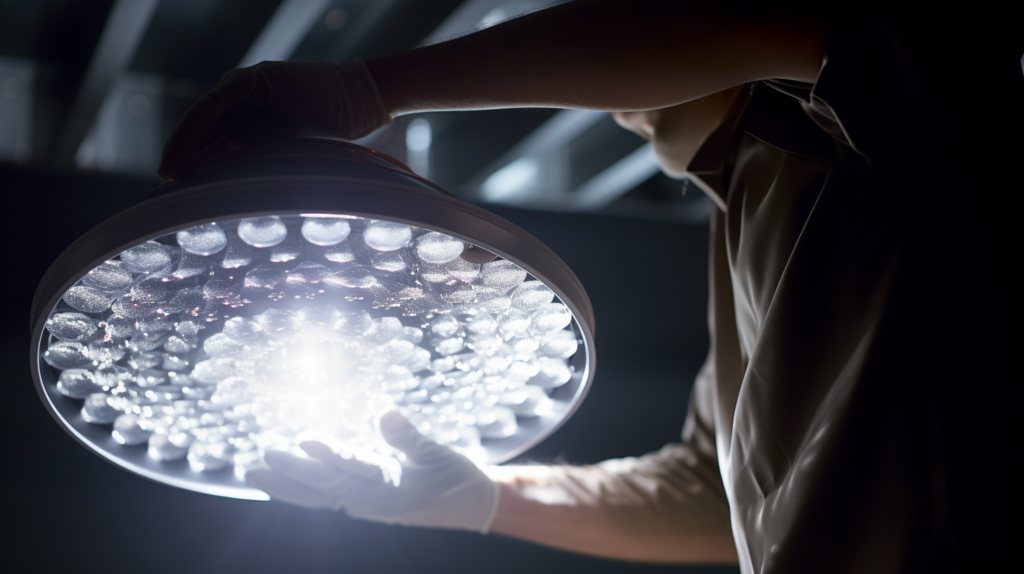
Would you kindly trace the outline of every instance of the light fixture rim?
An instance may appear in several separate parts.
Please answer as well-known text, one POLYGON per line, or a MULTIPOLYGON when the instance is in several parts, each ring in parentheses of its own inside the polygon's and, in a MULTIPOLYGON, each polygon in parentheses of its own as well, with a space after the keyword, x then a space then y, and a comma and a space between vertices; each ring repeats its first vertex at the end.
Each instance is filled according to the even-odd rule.
MULTIPOLYGON (((195 184, 178 181, 179 189, 151 196, 90 229, 64 251, 45 274, 36 291, 32 309, 32 370, 34 383, 47 410, 76 440, 106 460, 140 475, 172 486, 237 498, 262 499, 261 495, 241 484, 236 492, 227 492, 200 479, 193 483, 179 484, 164 475, 153 476, 108 451, 81 434, 58 410, 43 382, 41 356, 45 322, 65 291, 90 269, 132 245, 203 222, 236 219, 246 216, 299 214, 312 212, 345 214, 396 221, 443 232, 480 246, 514 262, 550 286, 571 309, 576 330, 583 343, 576 357, 582 358, 578 386, 564 413, 546 428, 504 455, 496 462, 503 462, 515 457, 547 438, 566 422, 579 407, 592 385, 595 363, 592 307, 580 281, 557 255, 533 236, 497 215, 434 189, 424 189, 422 178, 413 178, 404 186, 394 181, 384 184, 368 178, 349 175, 313 175, 291 174, 272 177, 239 178, 195 184), (233 209, 228 213, 207 213, 199 217, 179 217, 176 223, 142 234, 134 233, 106 249, 97 249, 94 244, 118 229, 130 228, 129 222, 172 204, 186 204, 219 194, 251 193, 254 188, 278 188, 283 184, 299 187, 304 186, 326 196, 324 189, 343 184, 357 187, 356 193, 375 197, 380 204, 376 210, 343 209, 323 203, 286 205, 295 198, 279 194, 280 201, 269 200, 259 208, 233 209), (383 210, 384 198, 397 199, 412 197, 440 209, 458 212, 458 216, 500 230, 526 245, 535 254, 526 256, 543 258, 561 272, 561 277, 552 277, 550 272, 542 272, 523 258, 480 237, 429 221, 430 217, 405 218, 383 210), (89 263, 82 263, 82 252, 93 251, 89 263), (75 259, 74 271, 60 269, 75 259)), ((408 179, 409 174, 370 164, 360 164, 362 170, 384 169, 408 179)), ((259 160, 251 158, 232 162, 235 168, 242 162, 259 160)), ((329 158, 320 158, 327 162, 336 161, 329 158)))
POLYGON ((121 242, 78 266, 79 270, 71 273, 55 288, 47 289, 63 263, 100 234, 107 232, 121 223, 145 216, 149 212, 168 207, 165 200, 172 199, 177 202, 199 199, 217 192, 237 191, 245 194, 256 188, 283 184, 330 185, 342 182, 369 188, 375 193, 393 193, 401 189, 393 185, 382 186, 379 182, 363 178, 292 175, 288 176, 250 178, 211 182, 178 190, 174 193, 148 198, 114 215, 86 231, 59 255, 43 275, 33 297, 30 320, 34 323, 45 308, 47 315, 60 297, 41 307, 42 295, 48 291, 64 293, 91 268, 120 253, 127 246, 166 235, 189 226, 209 222, 267 215, 286 215, 316 212, 356 215, 360 217, 384 219, 440 231, 487 249, 518 264, 536 277, 549 279, 562 293, 556 292, 584 322, 589 331, 594 331, 593 308, 580 281, 563 260, 542 242, 521 228, 493 213, 449 195, 422 194, 423 190, 410 186, 400 191, 408 198, 416 197, 438 204, 449 210, 453 208, 468 216, 478 218, 524 242, 554 263, 573 293, 563 287, 563 283, 549 273, 540 272, 522 258, 488 242, 457 230, 422 221, 418 218, 405 218, 386 213, 318 206, 272 207, 245 210, 235 209, 219 214, 188 218, 176 223, 160 227, 158 231, 132 234, 133 239, 121 242))

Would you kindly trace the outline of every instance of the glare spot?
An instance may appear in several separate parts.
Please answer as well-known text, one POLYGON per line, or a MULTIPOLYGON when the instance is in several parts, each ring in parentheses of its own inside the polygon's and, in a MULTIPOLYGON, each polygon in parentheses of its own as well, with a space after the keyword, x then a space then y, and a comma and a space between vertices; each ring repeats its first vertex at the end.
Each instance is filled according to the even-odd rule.
POLYGON ((517 192, 535 181, 539 168, 538 161, 532 158, 521 158, 491 174, 482 185, 483 197, 489 201, 501 201, 510 198, 517 192))

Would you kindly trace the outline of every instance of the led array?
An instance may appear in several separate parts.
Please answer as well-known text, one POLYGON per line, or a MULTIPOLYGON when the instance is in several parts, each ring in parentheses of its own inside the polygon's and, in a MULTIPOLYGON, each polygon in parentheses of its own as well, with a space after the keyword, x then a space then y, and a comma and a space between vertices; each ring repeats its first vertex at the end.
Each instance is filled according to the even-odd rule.
POLYGON ((262 217, 203 224, 139 244, 91 270, 66 293, 46 324, 50 337, 42 359, 60 372, 57 387, 65 397, 82 400, 81 416, 89 423, 112 426, 112 436, 125 446, 146 445, 150 456, 163 462, 186 458, 195 470, 214 471, 233 466, 239 475, 268 449, 288 449, 310 436, 356 453, 391 455, 372 425, 376 415, 398 406, 427 436, 480 459, 482 441, 513 436, 521 419, 545 414, 551 392, 573 376, 568 362, 579 346, 570 311, 545 284, 504 258, 477 265, 460 258, 467 244, 446 234, 393 222, 346 216, 294 215, 262 217))

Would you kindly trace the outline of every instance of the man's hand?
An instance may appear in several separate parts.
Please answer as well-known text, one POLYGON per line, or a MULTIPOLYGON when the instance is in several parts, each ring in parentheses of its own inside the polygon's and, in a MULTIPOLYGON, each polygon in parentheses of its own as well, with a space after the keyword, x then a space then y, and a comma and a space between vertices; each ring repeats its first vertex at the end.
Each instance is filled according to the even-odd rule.
MULTIPOLYGON (((336 63, 325 62, 263 62, 251 67, 233 70, 224 75, 219 84, 190 108, 173 131, 164 148, 158 175, 169 179, 190 163, 201 164, 248 143, 230 135, 232 129, 261 116, 274 116, 313 124, 323 131, 343 139, 358 139, 390 123, 392 119, 384 105, 373 79, 360 59, 336 63)), ((248 133, 259 133, 259 126, 246 125, 248 133)))
POLYGON ((423 436, 396 410, 381 417, 380 429, 385 441, 406 455, 397 484, 389 480, 381 467, 337 454, 322 442, 308 441, 300 445, 311 459, 280 451, 266 453, 265 460, 270 467, 251 470, 246 477, 248 483, 267 492, 272 498, 309 508, 343 509, 352 517, 402 525, 461 529, 487 533, 494 518, 498 501, 498 486, 468 458, 423 436))

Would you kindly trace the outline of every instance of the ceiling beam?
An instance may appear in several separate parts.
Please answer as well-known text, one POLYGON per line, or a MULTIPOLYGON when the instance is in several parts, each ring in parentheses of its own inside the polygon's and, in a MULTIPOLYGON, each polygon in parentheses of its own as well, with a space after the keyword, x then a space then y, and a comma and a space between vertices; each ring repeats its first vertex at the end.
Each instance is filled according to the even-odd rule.
MULTIPOLYGON (((658 172, 659 168, 652 146, 647 144, 632 152, 575 189, 568 189, 567 149, 570 143, 607 116, 604 112, 562 110, 465 183, 463 187, 468 196, 475 199, 553 210, 592 211, 606 206, 658 172)), ((468 0, 461 5, 420 44, 425 45, 449 39, 536 9, 562 3, 549 0, 468 0)))
POLYGON ((324 13, 331 0, 284 0, 279 6, 237 66, 248 67, 263 61, 274 61, 287 60, 315 23, 324 13))
POLYGON ((560 111, 528 135, 493 164, 498 168, 509 163, 522 156, 546 154, 566 146, 588 129, 596 124, 607 116, 606 112, 567 109, 560 111))
POLYGON ((512 4, 526 4, 526 2, 518 1, 511 2, 507 0, 467 0, 460 5, 432 32, 420 43, 421 46, 431 44, 473 31, 482 22, 483 18, 497 8, 512 4))
POLYGON ((521 15, 540 9, 548 8, 565 2, 567 0, 466 0, 456 9, 430 34, 420 44, 421 46, 443 41, 482 29, 521 15))
POLYGON ((596 175, 568 194, 569 203, 579 211, 594 211, 603 208, 656 174, 660 169, 652 143, 646 143, 617 162, 596 175))
MULTIPOLYGON (((480 196, 482 187, 490 177, 501 170, 518 162, 533 160, 539 165, 543 165, 551 170, 559 171, 556 164, 563 160, 562 153, 569 143, 607 116, 607 112, 599 112, 580 110, 561 110, 474 176, 467 181, 464 187, 471 196, 487 200, 487 198, 480 196)), ((559 179, 556 174, 545 174, 541 177, 559 179)))
POLYGON ((340 38, 326 55, 325 59, 329 61, 340 61, 352 57, 355 49, 385 17, 395 4, 397 0, 372 0, 359 14, 350 25, 346 26, 340 38))
POLYGON ((74 165, 75 154, 90 128, 104 100, 118 77, 129 65, 155 10, 159 0, 117 0, 112 8, 77 93, 57 144, 55 160, 58 165, 69 166, 74 165))

